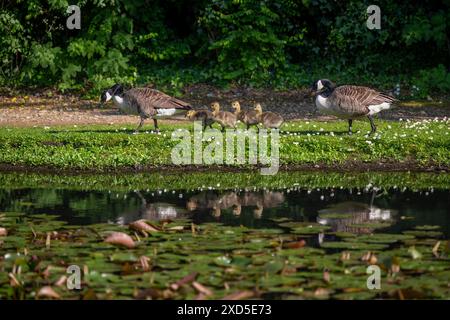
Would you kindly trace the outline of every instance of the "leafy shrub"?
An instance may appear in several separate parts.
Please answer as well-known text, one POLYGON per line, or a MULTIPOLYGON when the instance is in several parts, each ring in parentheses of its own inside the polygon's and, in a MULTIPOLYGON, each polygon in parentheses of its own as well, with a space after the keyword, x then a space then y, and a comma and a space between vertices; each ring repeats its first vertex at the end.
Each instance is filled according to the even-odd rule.
POLYGON ((371 1, 346 0, 338 2, 329 0, 313 1, 277 0, 155 0, 150 2, 146 0, 114 0, 78 1, 81 11, 81 30, 67 30, 66 24, 68 0, 14 0, 3 3, 0 15, 0 86, 54 86, 62 90, 79 90, 93 94, 118 81, 131 85, 150 82, 162 89, 178 94, 186 84, 208 82, 223 86, 233 85, 268 86, 283 89, 307 85, 314 79, 328 77, 340 83, 362 83, 384 88, 392 87, 396 83, 413 83, 421 89, 420 96, 425 96, 430 92, 445 92, 449 65, 450 3, 434 1, 415 3, 378 0, 382 16, 381 30, 366 29, 367 9, 371 1))

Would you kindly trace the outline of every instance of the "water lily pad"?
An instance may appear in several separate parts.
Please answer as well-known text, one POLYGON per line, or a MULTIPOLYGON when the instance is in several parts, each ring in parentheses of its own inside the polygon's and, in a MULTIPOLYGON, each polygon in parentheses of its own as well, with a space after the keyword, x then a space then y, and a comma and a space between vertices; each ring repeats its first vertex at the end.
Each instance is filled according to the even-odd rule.
POLYGON ((401 234, 389 234, 373 233, 375 234, 364 235, 358 236, 356 239, 352 238, 347 238, 343 240, 345 241, 356 242, 354 241, 369 243, 387 243, 385 244, 394 243, 400 241, 402 241, 411 240, 415 238, 413 235, 401 234))
POLYGON ((407 230, 409 231, 404 231, 403 234, 412 236, 426 238, 424 237, 434 238, 438 238, 443 236, 443 233, 439 231, 418 230, 417 230, 407 230))
POLYGON ((362 249, 367 250, 382 250, 388 247, 388 246, 384 244, 372 243, 357 242, 343 241, 338 241, 336 242, 325 242, 321 244, 322 249, 323 248, 332 249, 337 249, 358 250, 362 249))

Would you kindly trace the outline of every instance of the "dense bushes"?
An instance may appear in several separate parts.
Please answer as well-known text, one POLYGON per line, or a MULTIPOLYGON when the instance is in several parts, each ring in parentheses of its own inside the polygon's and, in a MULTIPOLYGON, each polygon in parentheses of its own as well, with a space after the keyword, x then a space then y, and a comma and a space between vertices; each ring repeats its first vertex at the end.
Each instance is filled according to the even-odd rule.
POLYGON ((270 86, 283 89, 308 84, 316 77, 330 77, 339 82, 361 82, 389 88, 397 83, 415 89, 402 92, 424 97, 433 92, 443 93, 450 88, 450 42, 449 38, 450 2, 429 0, 416 4, 382 0, 378 1, 382 15, 381 30, 367 30, 366 25, 368 1, 284 0, 273 1, 265 0, 134 0, 84 0, 77 2, 81 9, 81 30, 67 30, 66 25, 68 0, 16 0, 10 1, 0 0, 0 84, 6 86, 56 86, 63 91, 71 89, 95 92, 117 81, 129 84, 150 82, 167 90, 175 91, 187 84, 199 82, 210 82, 223 86, 233 85, 270 86))

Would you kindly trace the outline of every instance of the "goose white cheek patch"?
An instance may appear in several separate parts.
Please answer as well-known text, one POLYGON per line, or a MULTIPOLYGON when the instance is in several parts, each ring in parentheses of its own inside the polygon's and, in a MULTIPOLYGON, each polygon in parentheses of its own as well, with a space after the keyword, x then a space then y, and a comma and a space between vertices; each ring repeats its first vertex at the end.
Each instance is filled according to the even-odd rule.
POLYGON ((322 89, 324 87, 320 79, 317 83, 317 89, 318 91, 322 89))
POLYGON ((117 104, 118 105, 122 105, 123 103, 123 98, 119 96, 114 96, 114 100, 117 104))
POLYGON ((106 92, 106 101, 112 100, 111 99, 112 97, 110 93, 108 92, 106 92))

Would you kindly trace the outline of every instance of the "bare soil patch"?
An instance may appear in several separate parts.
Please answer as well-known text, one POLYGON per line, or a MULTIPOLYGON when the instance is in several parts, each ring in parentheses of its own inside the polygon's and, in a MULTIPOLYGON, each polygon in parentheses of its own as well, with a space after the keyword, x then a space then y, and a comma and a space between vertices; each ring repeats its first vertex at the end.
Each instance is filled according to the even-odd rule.
MULTIPOLYGON (((83 99, 75 95, 61 95, 48 90, 39 92, 21 93, 3 93, 0 97, 0 126, 42 126, 96 124, 137 124, 139 119, 135 116, 123 115, 110 103, 102 107, 98 101, 83 99)), ((308 90, 303 89, 286 91, 278 91, 267 89, 258 89, 238 88, 225 90, 206 85, 197 85, 184 88, 184 94, 181 98, 191 103, 196 108, 207 108, 212 101, 219 101, 225 110, 230 110, 231 101, 239 100, 244 109, 251 108, 255 102, 260 102, 266 111, 272 111, 280 113, 287 119, 331 120, 335 117, 321 115, 317 112, 308 90)), ((437 100, 433 101, 412 101, 402 102, 400 106, 394 109, 386 111, 380 114, 380 118, 393 120, 404 119, 417 119, 450 117, 450 101, 437 100)), ((183 118, 163 121, 179 121, 183 118)))

